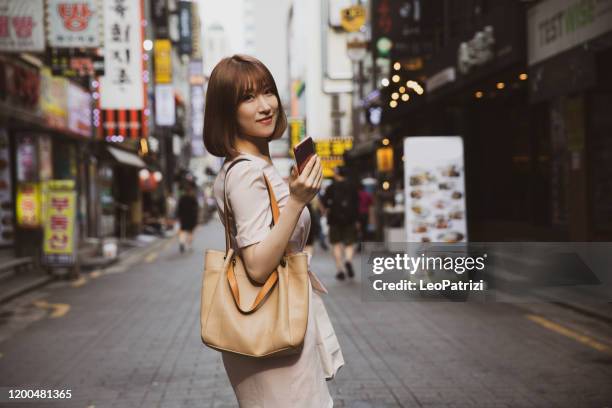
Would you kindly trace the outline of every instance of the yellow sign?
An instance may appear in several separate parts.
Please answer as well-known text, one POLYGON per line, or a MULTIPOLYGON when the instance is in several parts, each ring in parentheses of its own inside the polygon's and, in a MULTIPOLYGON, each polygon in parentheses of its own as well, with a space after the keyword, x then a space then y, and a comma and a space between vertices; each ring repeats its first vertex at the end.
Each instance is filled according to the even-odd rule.
POLYGON ((26 228, 38 228, 41 224, 41 208, 40 185, 36 183, 23 183, 18 185, 17 192, 16 208, 17 222, 19 226, 26 228))
POLYGON ((379 172, 393 172, 393 149, 390 147, 383 147, 377 149, 377 155, 376 153, 377 163, 377 168, 379 172))
POLYGON ((300 118, 289 118, 290 138, 290 154, 293 158, 293 149, 304 137, 305 133, 304 120, 300 118))
POLYGON ((171 48, 172 48, 171 41, 167 39, 159 39, 154 41, 154 52, 155 82, 158 84, 163 84, 172 83, 172 71, 171 48))
POLYGON ((349 32, 354 32, 359 31, 361 27, 365 24, 366 18, 366 10, 364 6, 359 5, 355 5, 350 7, 342 9, 341 12, 341 24, 344 29, 349 32))
POLYGON ((323 175, 325 178, 329 178, 333 177, 335 168, 344 165, 343 154, 352 148, 353 144, 353 140, 350 136, 346 138, 340 138, 320 139, 315 141, 316 154, 321 158, 323 171, 323 175))
POLYGON ((46 263, 67 264, 73 263, 75 258, 75 229, 76 197, 73 180, 53 180, 48 183, 48 190, 46 208, 46 214, 44 234, 44 255, 46 263))

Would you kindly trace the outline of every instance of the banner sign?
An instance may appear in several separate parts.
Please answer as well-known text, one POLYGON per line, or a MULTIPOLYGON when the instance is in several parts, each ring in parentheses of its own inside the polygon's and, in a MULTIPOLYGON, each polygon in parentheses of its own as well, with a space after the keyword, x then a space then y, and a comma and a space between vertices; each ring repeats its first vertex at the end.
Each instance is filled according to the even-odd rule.
POLYGON ((120 142, 126 139, 137 139, 141 137, 147 137, 147 119, 142 110, 101 110, 102 126, 97 127, 97 137, 100 139, 106 139, 107 141, 120 142))
POLYGON ((72 78, 90 76, 88 77, 100 76, 104 76, 104 57, 93 52, 81 49, 67 48, 49 48, 49 58, 51 66, 51 71, 53 75, 72 78))
POLYGON ((45 46, 44 19, 44 13, 43 0, 0 0, 0 51, 16 52, 29 51, 44 51, 45 46))
POLYGON ((74 132, 83 136, 88 137, 91 135, 91 104, 92 100, 90 94, 74 84, 69 84, 68 89, 68 128, 74 132))
POLYGON ((17 224, 23 228, 38 228, 41 224, 41 206, 40 183, 20 183, 17 187, 16 212, 17 224))
POLYGON ((75 185, 74 180, 53 180, 48 182, 48 190, 46 206, 46 216, 44 222, 44 263, 51 264, 70 265, 74 263, 75 259, 75 229, 76 207, 76 194, 74 188, 75 185))
POLYGON ((47 0, 48 32, 48 41, 50 46, 55 47, 70 47, 93 48, 101 46, 100 26, 101 20, 97 0, 47 0))
POLYGON ((612 0, 587 1, 569 0, 549 0, 540 2, 528 10, 527 24, 528 40, 528 64, 532 65, 599 36, 612 30, 612 0))
POLYGON ((191 114, 191 147, 193 156, 201 156, 205 155, 205 148, 203 142, 204 110, 204 106, 205 100, 203 87, 200 85, 192 85, 190 88, 191 114))
POLYGON ((178 50, 180 55, 191 55, 192 51, 192 1, 179 1, 178 6, 179 30, 178 50))
POLYGON ((168 9, 167 0, 151 0, 150 8, 151 10, 151 17, 153 21, 154 25, 155 34, 155 38, 168 38, 168 9))
POLYGON ((9 106, 16 108, 23 108, 37 115, 39 114, 38 110, 40 90, 40 78, 38 69, 32 67, 18 60, 13 61, 9 61, 0 58, 0 100, 4 101, 9 106))
POLYGON ((344 165, 344 161, 343 157, 344 153, 353 147, 353 137, 336 137, 338 138, 320 139, 315 140, 315 149, 317 154, 321 159, 323 171, 323 177, 328 178, 333 177, 335 168, 344 165))
POLYGON ((156 84, 165 84, 172 83, 172 47, 170 39, 159 39, 154 41, 154 57, 155 79, 156 84))
POLYGON ((40 107, 45 120, 49 126, 61 129, 67 128, 68 122, 68 108, 67 104, 68 96, 68 79, 61 77, 53 76, 48 68, 41 69, 41 84, 40 107))
POLYGON ((104 0, 104 38, 105 76, 100 78, 101 96, 101 108, 106 109, 144 109, 144 94, 142 48, 141 13, 140 0, 104 0))
POLYGON ((17 144, 16 151, 16 159, 17 181, 20 182, 32 182, 38 180, 38 155, 36 141, 36 136, 32 134, 17 134, 16 139, 17 144))
POLYGON ((155 85, 155 123, 160 126, 173 126, 176 121, 175 108, 174 87, 170 84, 155 85))

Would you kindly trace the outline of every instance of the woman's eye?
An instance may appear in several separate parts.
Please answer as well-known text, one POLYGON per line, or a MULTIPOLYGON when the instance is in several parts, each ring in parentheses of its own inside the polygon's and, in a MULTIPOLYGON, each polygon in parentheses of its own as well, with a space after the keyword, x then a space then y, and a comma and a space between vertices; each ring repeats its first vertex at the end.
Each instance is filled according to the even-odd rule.
POLYGON ((268 95, 273 94, 273 92, 271 88, 265 90, 265 94, 268 95))
POLYGON ((252 94, 248 94, 243 97, 244 102, 245 101, 248 101, 254 99, 254 95, 252 94))

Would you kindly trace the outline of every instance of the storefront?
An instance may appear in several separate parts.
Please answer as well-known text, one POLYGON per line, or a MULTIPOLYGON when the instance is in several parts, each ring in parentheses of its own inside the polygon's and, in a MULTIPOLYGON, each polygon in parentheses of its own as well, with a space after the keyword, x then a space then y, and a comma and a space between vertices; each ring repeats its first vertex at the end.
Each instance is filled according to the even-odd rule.
POLYGON ((579 2, 571 0, 555 1, 542 1, 529 9, 527 20, 528 34, 529 92, 530 108, 537 112, 542 131, 549 137, 551 153, 549 194, 551 198, 552 223, 567 231, 567 239, 575 241, 608 240, 612 239, 612 171, 610 165, 612 154, 612 143, 610 138, 612 102, 612 10, 609 2, 579 2))
POLYGON ((47 68, 40 69, 24 60, 15 58, 0 57, 0 141, 3 147, 0 154, 7 163, 1 176, 7 188, 2 190, 3 246, 14 246, 16 256, 41 254, 43 229, 46 215, 47 184, 54 179, 73 180, 77 194, 76 211, 76 233, 80 238, 88 235, 87 175, 85 170, 90 160, 89 141, 91 134, 91 104, 89 92, 64 78, 52 76, 47 68))
MULTIPOLYGON (((499 7, 487 9, 473 21, 463 20, 465 27, 447 27, 456 34, 426 59, 421 78, 411 77, 409 72, 398 72, 401 79, 396 85, 392 80, 386 89, 389 98, 383 120, 392 125, 385 136, 390 138, 397 162, 402 164, 403 146, 403 138, 409 136, 450 136, 459 135, 463 138, 464 152, 468 234, 471 241, 550 239, 558 234, 549 225, 545 198, 540 195, 546 180, 545 161, 549 158, 548 146, 534 125, 534 114, 529 106, 525 43, 525 8, 519 2, 500 2, 499 7)), ((397 166, 390 177, 393 189, 401 190, 403 181, 402 166, 397 166)))

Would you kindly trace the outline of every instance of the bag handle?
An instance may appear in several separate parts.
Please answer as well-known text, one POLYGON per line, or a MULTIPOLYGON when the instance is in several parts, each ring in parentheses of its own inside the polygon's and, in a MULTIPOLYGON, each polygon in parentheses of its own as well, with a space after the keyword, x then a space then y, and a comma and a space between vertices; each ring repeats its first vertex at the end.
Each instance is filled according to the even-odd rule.
MULTIPOLYGON (((241 305, 239 289, 234 271, 235 259, 232 253, 232 258, 229 262, 227 275, 227 279, 235 302, 238 308, 241 312, 246 314, 251 313, 257 309, 278 281, 278 272, 276 268, 269 276, 263 285, 250 308, 244 310, 241 305)), ((225 258, 227 257, 231 244, 229 236, 229 216, 228 214, 229 206, 226 189, 227 175, 232 167, 239 162, 244 161, 249 161, 246 159, 241 159, 232 163, 226 172, 224 183, 224 209, 225 231, 226 245, 225 258)), ((264 177, 272 211, 272 222, 271 227, 277 223, 280 213, 273 189, 264 172, 264 177)), ((286 264, 283 258, 280 263, 284 266, 286 264)))

